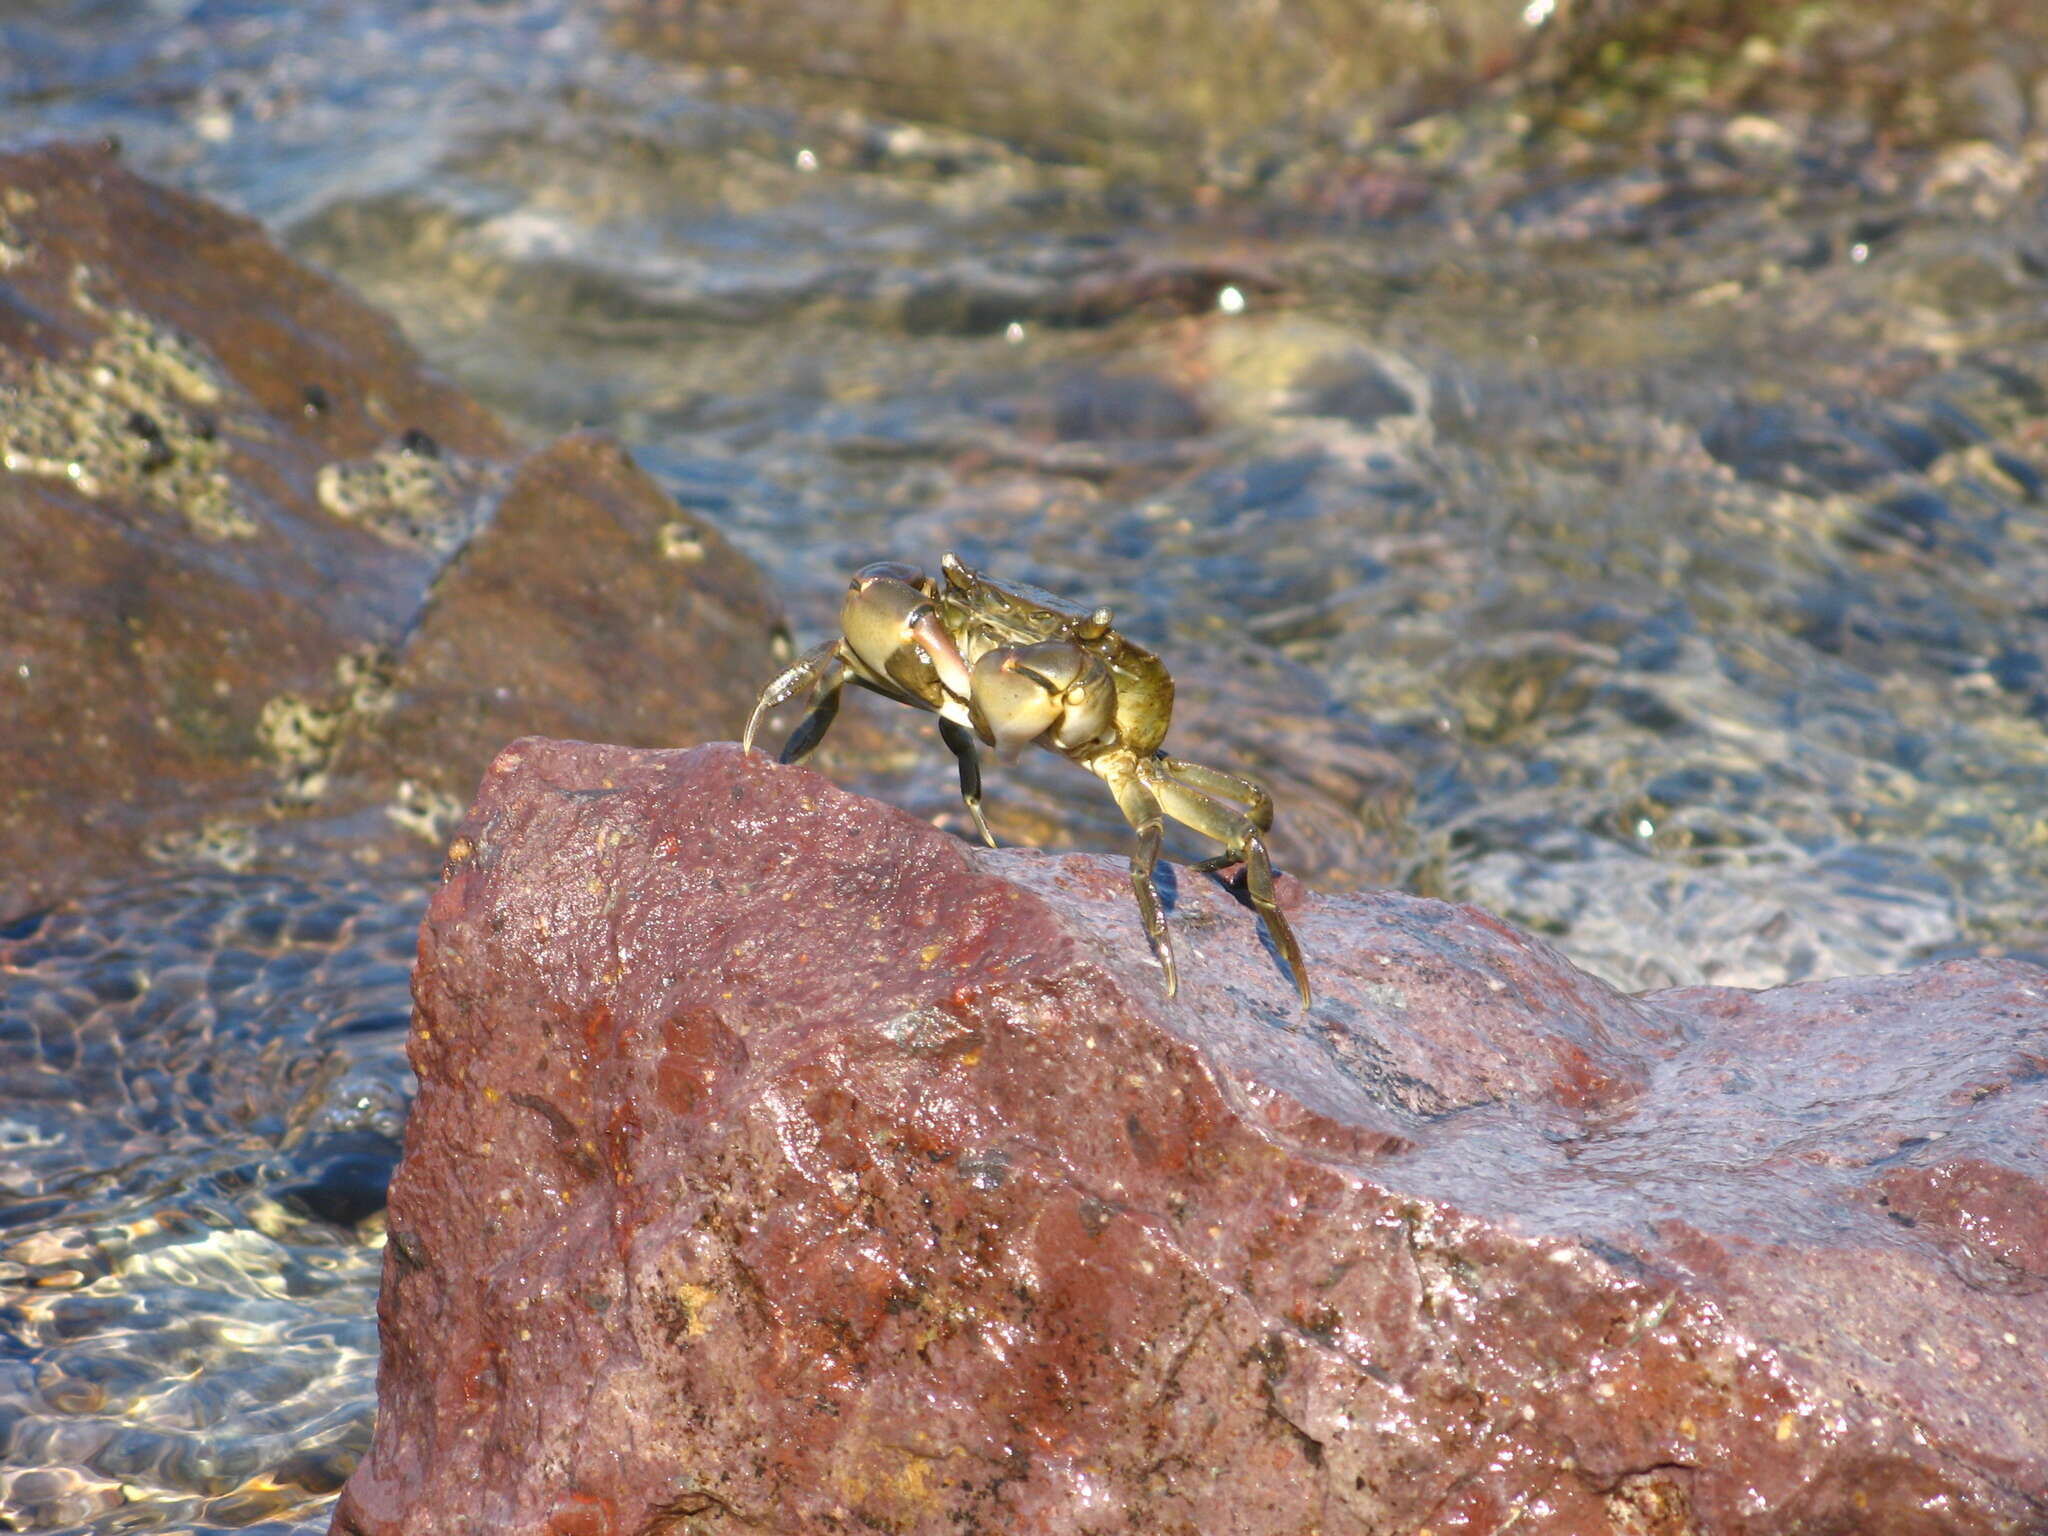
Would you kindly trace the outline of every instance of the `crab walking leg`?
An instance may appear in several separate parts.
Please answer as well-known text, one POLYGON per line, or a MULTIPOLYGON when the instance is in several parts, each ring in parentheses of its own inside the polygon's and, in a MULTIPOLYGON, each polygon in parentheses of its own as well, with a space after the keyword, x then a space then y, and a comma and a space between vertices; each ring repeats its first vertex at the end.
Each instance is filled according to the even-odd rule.
POLYGON ((842 661, 823 667, 817 694, 810 708, 786 740, 778 759, 782 764, 801 764, 817 749, 839 711, 847 670, 842 661))
POLYGON ((1087 765, 1107 782, 1120 809, 1138 836, 1130 862, 1131 882, 1145 932, 1164 973, 1164 990, 1169 999, 1177 993, 1177 970, 1171 941, 1153 877, 1161 847, 1164 819, 1160 803, 1139 776, 1139 769, 1126 756, 1121 760, 1114 757, 1087 765))
MULTIPOLYGON (((1246 808, 1246 815, 1260 832, 1270 831, 1274 817, 1274 803, 1270 792, 1257 780, 1173 757, 1161 751, 1155 761, 1174 779, 1212 796, 1239 803, 1246 808)), ((1235 862, 1226 856, 1222 862, 1235 862)))
POLYGON ((778 675, 763 689, 746 724, 742 739, 742 752, 751 752, 753 740, 761 721, 768 712, 799 693, 829 682, 835 695, 846 669, 838 654, 839 641, 825 642, 805 653, 778 675))
MULTIPOLYGON (((1227 854, 1200 867, 1221 867, 1223 863, 1243 862, 1247 891, 1293 974, 1305 1010, 1312 1005, 1309 981, 1299 946, 1278 903, 1270 861, 1255 814, 1243 813, 1173 774, 1181 765, 1163 757, 1140 764, 1140 774, 1165 813, 1202 834, 1225 844, 1227 854)), ((1224 779, 1231 778, 1203 768, 1202 774, 1224 779)), ((1194 780, 1197 775, 1185 773, 1184 778, 1194 780)))
POLYGON ((993 849, 999 845, 989 829, 982 808, 981 781, 976 740, 971 730, 941 715, 939 722, 939 730, 942 740, 955 757, 958 764, 961 796, 986 844, 993 849))

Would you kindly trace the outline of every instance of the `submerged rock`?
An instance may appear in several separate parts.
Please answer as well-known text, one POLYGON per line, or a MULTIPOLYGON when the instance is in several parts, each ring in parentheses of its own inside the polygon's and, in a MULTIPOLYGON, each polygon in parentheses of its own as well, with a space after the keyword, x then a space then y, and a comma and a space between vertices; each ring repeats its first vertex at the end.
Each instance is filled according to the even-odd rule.
POLYGON ((130 877, 141 861, 247 870, 428 870, 476 775, 506 737, 539 728, 659 744, 733 732, 767 671, 780 613, 758 574, 707 525, 678 509, 612 444, 575 436, 528 456, 479 405, 429 374, 389 321, 284 254, 254 223, 134 177, 103 149, 56 147, 0 156, 0 720, 0 921, 46 906, 98 877, 130 877))
POLYGON ((2048 1521, 2048 1285, 2039 1258, 2048 1173, 2048 974, 2024 963, 1976 961, 1753 993, 1712 987, 1626 997, 1481 911, 1395 894, 1324 898, 1282 882, 1319 999, 1306 1015, 1253 918, 1217 883, 1180 870, 1174 904, 1183 994, 1164 999, 1117 858, 978 849, 812 775, 722 745, 669 753, 526 739, 498 757, 458 838, 424 926, 411 1051, 421 1086, 391 1197, 376 1441, 336 1510, 337 1533, 802 1531, 1171 1533, 2023 1531, 2048 1521))

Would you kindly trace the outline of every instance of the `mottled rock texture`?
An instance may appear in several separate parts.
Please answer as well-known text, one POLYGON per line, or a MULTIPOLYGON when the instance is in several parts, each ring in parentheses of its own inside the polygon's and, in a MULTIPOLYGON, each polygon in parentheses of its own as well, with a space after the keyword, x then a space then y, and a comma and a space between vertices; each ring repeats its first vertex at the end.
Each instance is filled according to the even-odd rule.
POLYGON ((61 146, 0 157, 0 922, 145 861, 250 868, 430 869, 477 775, 506 738, 536 729, 661 744, 734 733, 763 674, 780 614, 757 574, 711 530, 678 509, 610 442, 577 436, 527 455, 476 403, 429 375, 391 324, 331 281, 290 260, 254 223, 131 176, 103 149, 61 146))
POLYGON ((2048 1290, 2041 1216, 2048 1193, 2048 974, 2019 963, 1973 962, 1754 993, 1708 988, 1624 997, 1483 912, 1410 897, 1283 895, 1311 962, 1319 1001, 1305 1017, 1253 919, 1219 883, 1180 871, 1175 911, 1184 993, 1164 1000, 1116 858, 978 849, 813 775, 720 745, 666 753, 527 739, 491 767, 425 922, 411 1053, 422 1084, 391 1197, 377 1438, 336 1511, 337 1533, 1086 1532, 1221 1536, 1393 1533, 2024 1532, 2048 1528, 2048 1290))

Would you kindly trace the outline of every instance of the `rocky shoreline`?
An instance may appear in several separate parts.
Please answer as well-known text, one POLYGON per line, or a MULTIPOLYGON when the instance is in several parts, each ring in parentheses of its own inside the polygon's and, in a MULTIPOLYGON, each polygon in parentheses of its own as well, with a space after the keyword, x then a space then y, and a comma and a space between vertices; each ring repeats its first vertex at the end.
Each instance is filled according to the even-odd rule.
POLYGON ((60 1531, 711 1533, 741 1525, 825 1531, 2028 1533, 2048 1527, 2042 1396, 2048 1149, 2041 967, 2042 944, 2044 251, 2048 36, 2031 13, 1964 19, 1909 6, 1454 5, 1412 15, 1262 12, 1259 50, 1110 8, 1077 34, 1064 10, 804 4, 795 30, 744 7, 612 0, 598 7, 343 7, 313 23, 238 7, 159 10, 128 34, 88 6, 0 20, 8 123, 128 133, 149 176, 213 190, 267 226, 133 172, 107 143, 8 149, 0 169, 0 1527, 60 1531), (718 743, 859 558, 953 548, 1117 608, 1176 668, 1176 744, 1275 783, 1277 857, 1320 993, 1304 1015, 1248 912, 1206 877, 1171 880, 1188 995, 1166 1008, 1129 909, 1118 815, 1046 757, 1003 775, 994 856, 962 845, 950 763, 909 713, 849 710, 817 777, 740 759, 718 743), (377 1268, 385 1269, 380 1429, 370 1431, 377 1268), (1055 43, 1089 55, 1039 89, 1033 61, 1055 43), (1417 46, 1335 51, 1413 25, 1417 46))

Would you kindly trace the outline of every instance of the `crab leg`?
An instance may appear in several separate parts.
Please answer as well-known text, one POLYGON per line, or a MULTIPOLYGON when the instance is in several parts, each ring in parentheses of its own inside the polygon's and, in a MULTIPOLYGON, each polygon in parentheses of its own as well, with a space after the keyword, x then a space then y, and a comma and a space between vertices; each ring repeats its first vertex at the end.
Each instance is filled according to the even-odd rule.
MULTIPOLYGON (((1162 810, 1174 819, 1225 845, 1226 854, 1195 867, 1208 870, 1241 861, 1245 870, 1245 888, 1296 980, 1304 1010, 1313 1003, 1305 965, 1293 932, 1279 906, 1272 871, 1258 818, 1260 806, 1255 802, 1250 814, 1238 811, 1196 785, 1200 781, 1232 781, 1235 776, 1162 757, 1141 763, 1138 771, 1162 810)), ((1266 814, 1270 820, 1270 798, 1261 794, 1266 814)))
POLYGON ((1177 971, 1171 939, 1153 878, 1163 835, 1164 816, 1158 799, 1140 778, 1143 768, 1113 759, 1089 764, 1107 783, 1122 813, 1138 835, 1131 859, 1130 876, 1143 927, 1163 971, 1165 994, 1170 998, 1177 993, 1177 971))
POLYGON ((942 740, 957 759, 961 796, 981 835, 990 848, 998 846, 986 822, 982 807, 981 781, 976 740, 970 729, 942 715, 939 720, 939 730, 942 740))
POLYGON ((778 759, 783 764, 801 764, 816 750, 836 716, 842 699, 846 671, 843 664, 835 668, 827 668, 812 705, 785 742, 778 759))
MULTIPOLYGON (((1274 803, 1270 792, 1257 780, 1173 757, 1161 751, 1155 760, 1173 779, 1209 795, 1242 804, 1248 817, 1261 832, 1270 831, 1274 817, 1274 803)), ((1193 867, 1201 870, 1212 863, 1216 868, 1236 860, 1231 855, 1193 867)))
MULTIPOLYGON (((804 750, 806 755, 816 745, 837 709, 839 691, 845 675, 845 665, 839 654, 839 641, 826 641, 801 656, 765 686, 746 724, 742 739, 742 752, 750 752, 759 725, 768 712, 804 690, 823 687, 826 693, 812 713, 824 710, 824 718, 804 750)), ((808 715, 785 747, 783 761, 793 761, 787 755, 811 721, 808 715)))

